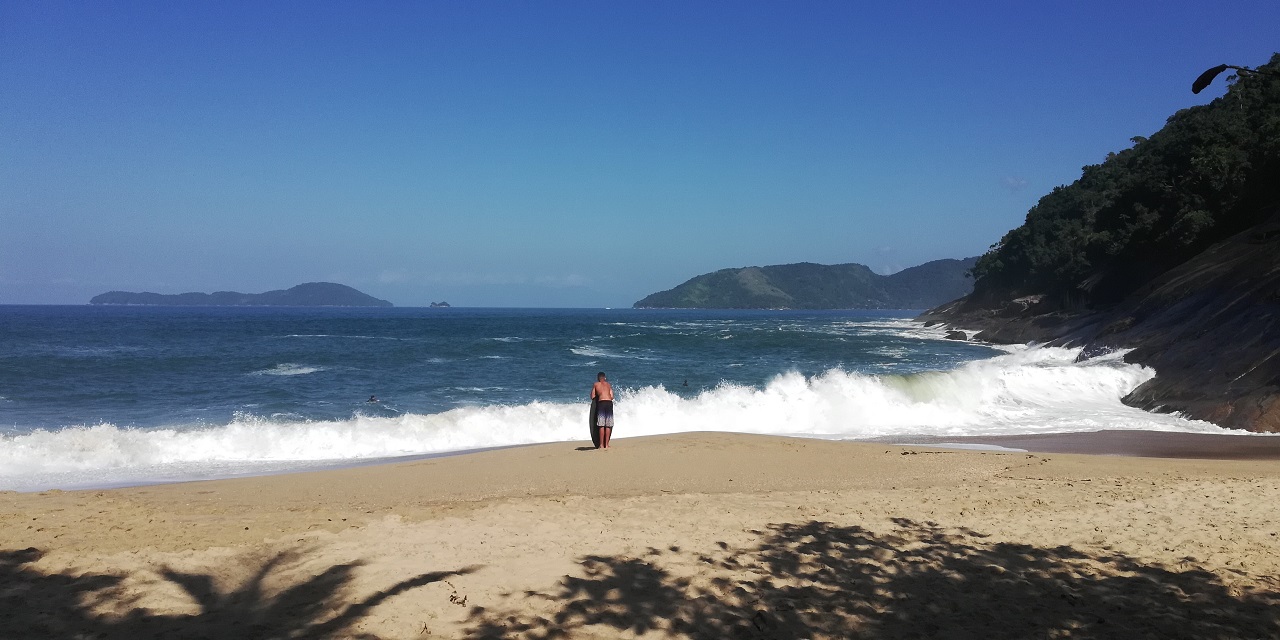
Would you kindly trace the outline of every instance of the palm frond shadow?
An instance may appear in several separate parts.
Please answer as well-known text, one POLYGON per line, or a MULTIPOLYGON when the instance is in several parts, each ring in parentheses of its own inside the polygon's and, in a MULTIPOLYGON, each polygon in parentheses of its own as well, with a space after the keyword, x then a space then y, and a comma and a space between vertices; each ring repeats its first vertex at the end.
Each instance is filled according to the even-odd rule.
POLYGON ((478 567, 420 574, 358 599, 354 597, 349 586, 359 562, 332 565, 322 571, 281 585, 282 576, 294 575, 306 558, 306 550, 286 550, 267 555, 233 588, 221 589, 213 574, 183 572, 166 567, 157 572, 163 580, 176 586, 191 599, 198 611, 188 614, 156 613, 140 606, 140 595, 124 586, 126 575, 45 573, 32 566, 44 555, 40 550, 32 548, 0 552, 0 628, 5 638, 81 637, 102 638, 170 637, 219 639, 226 638, 280 638, 303 639, 337 637, 372 638, 376 636, 351 632, 352 627, 379 604, 406 591, 455 576, 474 572, 478 567))
POLYGON ((652 550, 644 558, 599 556, 581 557, 582 576, 566 576, 551 592, 526 592, 525 597, 557 603, 554 615, 529 615, 527 607, 503 610, 475 607, 470 614, 470 637, 544 639, 652 631, 679 637, 799 640, 806 638, 1043 638, 1047 637, 1212 639, 1280 637, 1280 591, 1232 586, 1213 573, 1198 569, 1175 570, 1116 553, 1092 554, 1073 548, 985 542, 983 534, 899 519, 895 530, 883 535, 858 527, 814 521, 771 525, 752 547, 736 549, 724 544, 707 554, 652 550))

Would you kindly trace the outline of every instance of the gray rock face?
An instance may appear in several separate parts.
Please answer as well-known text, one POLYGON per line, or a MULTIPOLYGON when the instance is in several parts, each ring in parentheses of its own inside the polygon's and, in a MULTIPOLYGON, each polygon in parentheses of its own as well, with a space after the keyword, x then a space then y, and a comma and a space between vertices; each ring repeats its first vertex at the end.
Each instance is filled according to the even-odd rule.
POLYGON ((1154 368, 1158 375, 1125 397, 1126 404, 1156 411, 1175 411, 1227 427, 1263 432, 1280 432, 1280 212, 1274 212, 1267 221, 1212 246, 1186 262, 1158 276, 1112 308, 1084 310, 1047 309, 1042 305, 1011 301, 961 299, 926 312, 920 319, 981 330, 975 338, 1000 343, 1042 342, 1066 346, 1082 346, 1084 358, 1120 348, 1132 349, 1124 359, 1154 368))

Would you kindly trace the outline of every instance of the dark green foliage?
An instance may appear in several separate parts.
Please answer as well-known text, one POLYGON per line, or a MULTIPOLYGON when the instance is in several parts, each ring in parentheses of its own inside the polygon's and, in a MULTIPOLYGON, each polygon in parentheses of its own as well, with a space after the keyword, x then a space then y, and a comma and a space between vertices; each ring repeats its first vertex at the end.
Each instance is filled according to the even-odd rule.
MULTIPOLYGON (((1118 301, 1157 275, 1189 259, 1210 245, 1261 221, 1268 206, 1280 202, 1280 77, 1263 73, 1235 78, 1227 94, 1207 105, 1185 109, 1173 115, 1162 129, 1149 138, 1136 137, 1134 147, 1111 155, 1100 165, 1085 166, 1081 177, 1071 185, 1056 188, 1029 211, 1024 224, 1005 235, 973 268, 979 298, 1009 298, 1027 294, 1046 294, 1061 305, 1107 305, 1118 301)), ((1279 53, 1261 70, 1280 73, 1279 53)))
POLYGON ((977 258, 962 260, 949 259, 934 261, 887 276, 880 276, 861 264, 823 265, 808 263, 727 269, 696 277, 673 289, 653 294, 634 304, 637 308, 842 309, 917 309, 931 307, 966 295, 972 290, 972 281, 966 274, 977 258))

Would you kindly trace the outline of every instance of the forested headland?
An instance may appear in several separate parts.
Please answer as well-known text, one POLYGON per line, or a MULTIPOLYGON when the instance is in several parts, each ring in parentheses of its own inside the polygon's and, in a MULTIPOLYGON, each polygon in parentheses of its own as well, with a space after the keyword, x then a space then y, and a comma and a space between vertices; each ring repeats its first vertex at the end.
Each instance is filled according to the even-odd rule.
POLYGON ((1229 426, 1268 431, 1280 430, 1280 300, 1280 57, 1278 53, 1266 65, 1231 78, 1227 94, 1207 104, 1178 111, 1150 137, 1135 137, 1133 147, 1110 154, 1102 163, 1084 167, 1080 179, 1047 193, 1028 213, 1024 224, 1008 232, 974 265, 974 293, 926 314, 924 319, 984 330, 979 337, 1000 342, 1046 341, 1086 346, 1085 355, 1115 348, 1132 348, 1126 359, 1155 367, 1158 377, 1133 392, 1125 401, 1149 409, 1174 410, 1229 426))
POLYGON ((637 308, 766 309, 917 309, 927 308, 966 294, 972 290, 972 281, 968 273, 976 258, 935 260, 888 275, 881 275, 860 264, 825 265, 805 263, 724 269, 695 277, 670 290, 651 294, 633 305, 637 308))

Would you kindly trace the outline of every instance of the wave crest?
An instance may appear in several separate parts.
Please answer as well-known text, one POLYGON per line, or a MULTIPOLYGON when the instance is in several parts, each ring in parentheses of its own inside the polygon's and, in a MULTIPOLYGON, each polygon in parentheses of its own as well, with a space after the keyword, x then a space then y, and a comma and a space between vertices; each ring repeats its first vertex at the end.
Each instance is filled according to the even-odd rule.
MULTIPOLYGON (((918 435, 962 436, 1092 431, 1102 429, 1136 429, 1223 433, 1219 427, 1166 414, 1152 414, 1123 405, 1119 398, 1155 375, 1151 369, 1124 363, 1120 353, 1079 363, 1074 362, 1078 349, 1030 348, 963 365, 953 370, 903 375, 869 375, 833 369, 813 378, 790 372, 776 377, 761 389, 728 383, 687 398, 657 386, 620 391, 617 413, 619 437, 695 431, 723 431, 849 439, 918 435)), ((437 453, 543 442, 585 440, 586 404, 535 402, 527 404, 462 407, 435 414, 360 416, 338 421, 285 421, 240 414, 227 425, 197 428, 139 429, 103 424, 0 437, 0 489, 34 489, 58 486, 99 486, 158 479, 189 479, 312 466, 318 463, 437 453)), ((289 364, 270 369, 297 371, 310 368, 289 364)))
POLYGON ((305 375, 325 370, 323 367, 308 366, 291 363, 282 363, 270 368, 252 372, 248 375, 262 376, 260 375, 281 376, 305 375))

